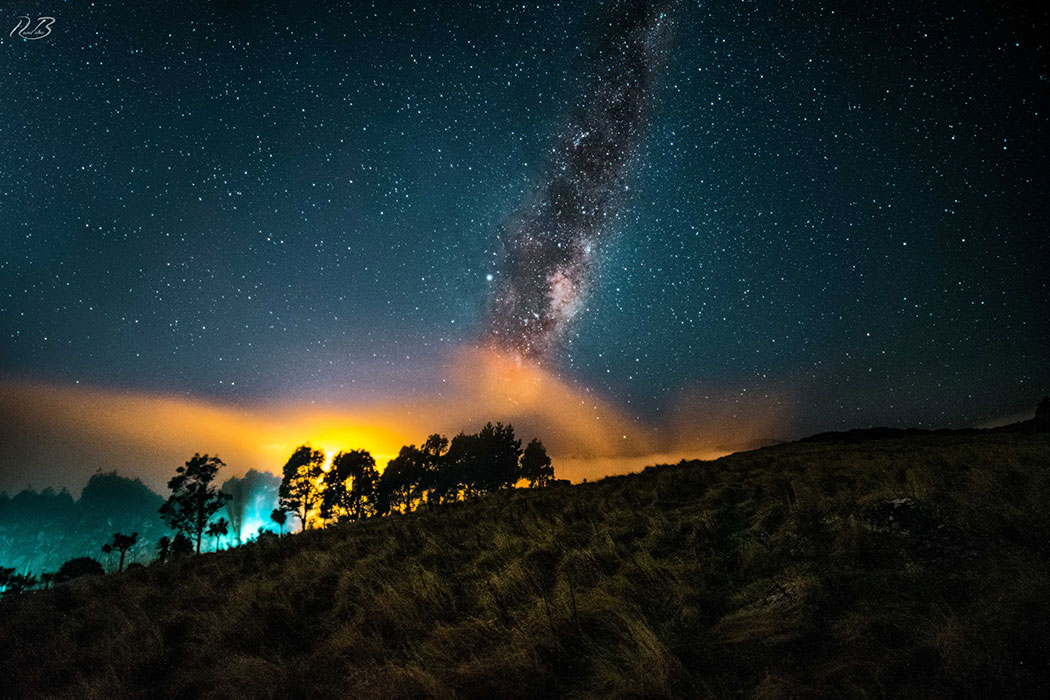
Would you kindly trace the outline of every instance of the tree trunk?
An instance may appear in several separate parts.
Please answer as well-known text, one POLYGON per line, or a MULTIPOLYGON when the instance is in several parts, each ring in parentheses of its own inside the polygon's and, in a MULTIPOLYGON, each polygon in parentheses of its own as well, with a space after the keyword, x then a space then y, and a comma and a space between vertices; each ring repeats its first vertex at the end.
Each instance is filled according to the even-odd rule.
POLYGON ((120 557, 118 569, 118 572, 121 572, 123 569, 125 558, 126 550, 120 550, 120 557))

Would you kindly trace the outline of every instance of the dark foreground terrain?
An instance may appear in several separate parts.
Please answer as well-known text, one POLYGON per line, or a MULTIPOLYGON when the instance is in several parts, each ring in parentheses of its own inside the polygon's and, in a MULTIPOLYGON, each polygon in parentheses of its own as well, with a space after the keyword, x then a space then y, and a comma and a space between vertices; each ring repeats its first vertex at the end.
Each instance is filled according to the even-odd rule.
POLYGON ((23 698, 364 698, 455 697, 1030 698, 1050 696, 1050 434, 986 432, 965 434, 858 435, 775 446, 714 461, 684 463, 590 484, 503 493, 480 501, 254 543, 241 548, 74 582, 0 603, 0 696, 23 698))

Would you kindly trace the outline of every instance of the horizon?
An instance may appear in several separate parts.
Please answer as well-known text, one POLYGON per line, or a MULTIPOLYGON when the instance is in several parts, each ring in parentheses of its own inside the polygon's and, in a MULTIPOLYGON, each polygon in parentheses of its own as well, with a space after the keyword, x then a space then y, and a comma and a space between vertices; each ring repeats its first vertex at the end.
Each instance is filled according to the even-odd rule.
MULTIPOLYGON (((751 451, 770 445, 793 443, 819 434, 883 428, 898 429, 942 430, 993 429, 1031 420, 1036 413, 1033 409, 1004 415, 972 425, 885 425, 843 426, 796 435, 756 436, 736 444, 712 444, 689 451, 652 452, 634 456, 572 457, 554 458, 554 465, 559 478, 566 478, 575 483, 640 472, 650 466, 662 466, 683 461, 712 461, 728 455, 751 451)), ((396 456, 397 448, 387 452, 376 452, 367 442, 367 437, 355 442, 344 439, 349 435, 369 435, 369 426, 352 429, 320 429, 306 430, 319 438, 264 445, 277 461, 266 464, 254 464, 245 468, 226 459, 223 478, 242 478, 248 473, 254 471, 280 478, 283 463, 295 448, 305 445, 325 452, 327 466, 337 452, 361 449, 370 452, 376 459, 376 467, 381 473, 389 460, 396 456)), ((23 491, 42 493, 47 490, 66 491, 79 501, 83 489, 92 476, 111 473, 140 482, 159 496, 167 491, 166 484, 174 467, 180 465, 175 451, 171 451, 170 458, 157 462, 154 469, 139 471, 131 460, 125 464, 96 465, 92 472, 81 471, 77 481, 36 484, 28 482, 21 486, 6 486, 0 478, 0 492, 12 496, 23 491)), ((481 425, 473 425, 454 431, 433 431, 450 437, 461 432, 469 432, 481 425)), ((195 450, 196 453, 223 458, 219 450, 195 450)), ((176 397, 153 397, 162 402, 176 403, 176 397)), ((0 396, 11 386, 0 383, 0 396)), ((402 444, 422 444, 421 439, 402 444)), ((94 392, 90 387, 82 387, 85 392, 94 392)), ((329 411, 328 415, 340 415, 329 411)))

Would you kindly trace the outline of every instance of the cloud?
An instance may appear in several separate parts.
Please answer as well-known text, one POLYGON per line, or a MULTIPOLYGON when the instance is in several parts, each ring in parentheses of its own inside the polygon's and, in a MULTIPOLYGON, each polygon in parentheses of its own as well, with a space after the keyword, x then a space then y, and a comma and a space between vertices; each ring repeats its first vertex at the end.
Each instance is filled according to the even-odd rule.
POLYGON ((96 470, 113 470, 142 479, 161 493, 174 470, 195 452, 217 454, 230 466, 226 476, 243 474, 252 468, 277 473, 295 446, 308 442, 330 453, 340 449, 369 449, 382 465, 405 444, 419 444, 433 431, 448 435, 476 431, 487 421, 511 422, 523 441, 539 436, 553 456, 558 475, 575 481, 638 470, 649 464, 723 455, 747 440, 768 437, 782 416, 775 411, 751 411, 737 404, 737 413, 711 411, 709 402, 698 396, 683 400, 668 425, 652 426, 632 418, 590 388, 568 381, 517 355, 467 347, 450 356, 442 370, 450 379, 450 389, 421 397, 393 395, 381 400, 355 397, 319 404, 304 400, 269 402, 246 406, 192 398, 82 386, 9 381, 0 383, 0 485, 0 490, 67 486, 78 490, 96 470))

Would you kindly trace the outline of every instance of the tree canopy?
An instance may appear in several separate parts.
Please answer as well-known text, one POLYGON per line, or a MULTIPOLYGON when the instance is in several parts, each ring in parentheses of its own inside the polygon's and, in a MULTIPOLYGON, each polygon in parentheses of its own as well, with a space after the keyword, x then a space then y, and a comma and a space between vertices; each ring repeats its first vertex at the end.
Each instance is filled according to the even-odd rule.
POLYGON ((547 453, 545 448, 539 439, 534 438, 526 447, 522 453, 520 477, 528 482, 531 487, 544 487, 550 484, 554 477, 554 471, 551 460, 547 453))
POLYGON ((425 503, 431 505, 475 497, 515 486, 524 478, 530 486, 543 487, 553 482, 554 470, 542 442, 534 438, 524 451, 510 424, 489 422, 476 434, 460 433, 451 440, 439 434, 429 435, 421 446, 405 445, 380 474, 370 452, 358 449, 339 452, 333 459, 328 472, 323 471, 324 454, 305 445, 298 447, 285 465, 279 510, 295 512, 305 527, 315 511, 321 522, 350 521, 391 513, 407 513, 425 503))
POLYGON ((367 450, 353 450, 346 452, 340 452, 333 459, 330 470, 324 475, 321 514, 324 520, 350 521, 359 520, 372 514, 375 510, 376 487, 379 477, 373 456, 367 450))
POLYGON ((287 518, 287 512, 278 508, 277 509, 273 509, 270 515, 270 519, 279 526, 279 534, 283 536, 283 531, 287 518))
POLYGON ((195 549, 199 554, 203 535, 212 516, 225 506, 230 497, 212 485, 219 469, 225 465, 219 457, 196 454, 182 467, 178 467, 176 475, 169 481, 168 486, 172 493, 168 499, 160 508, 159 512, 171 528, 185 535, 195 542, 195 549))
POLYGON ((465 497, 474 497, 515 485, 519 479, 519 459, 521 455, 521 441, 515 438, 513 426, 509 425, 487 423, 478 434, 459 434, 452 439, 444 459, 442 490, 457 495, 461 491, 465 497))
POLYGON ((104 570, 101 564, 95 559, 88 557, 78 557, 64 563, 58 570, 55 575, 54 580, 57 583, 64 583, 83 576, 92 575, 100 575, 104 574, 104 570))
POLYGON ((119 561, 118 572, 123 571, 125 559, 127 551, 137 543, 138 539, 138 532, 133 532, 130 536, 117 531, 113 536, 111 541, 103 545, 102 551, 108 554, 113 551, 119 552, 120 556, 119 561))
POLYGON ((206 532, 207 535, 214 538, 216 551, 218 550, 219 544, 219 539, 228 535, 229 533, 230 523, 226 518, 219 518, 219 519, 211 522, 208 526, 206 532))
POLYGON ((283 477, 279 490, 279 505, 281 509, 296 514, 303 529, 308 529, 311 515, 321 504, 321 480, 324 474, 323 467, 325 456, 322 451, 313 449, 307 445, 300 445, 283 467, 283 477))

